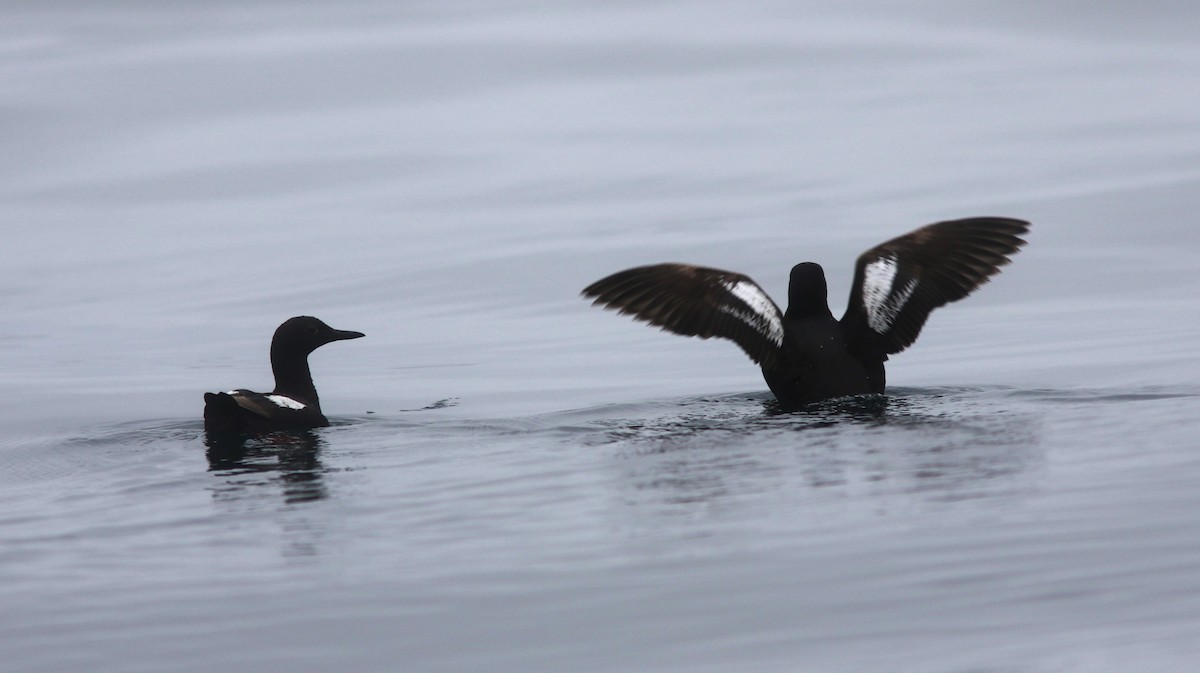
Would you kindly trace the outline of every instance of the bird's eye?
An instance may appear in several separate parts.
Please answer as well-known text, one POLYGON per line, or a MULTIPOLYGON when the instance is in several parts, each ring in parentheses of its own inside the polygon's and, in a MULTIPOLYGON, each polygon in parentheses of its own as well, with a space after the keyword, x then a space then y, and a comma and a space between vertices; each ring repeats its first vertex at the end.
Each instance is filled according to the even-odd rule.
POLYGON ((308 334, 313 335, 317 335, 319 331, 315 326, 311 326, 306 329, 308 334))

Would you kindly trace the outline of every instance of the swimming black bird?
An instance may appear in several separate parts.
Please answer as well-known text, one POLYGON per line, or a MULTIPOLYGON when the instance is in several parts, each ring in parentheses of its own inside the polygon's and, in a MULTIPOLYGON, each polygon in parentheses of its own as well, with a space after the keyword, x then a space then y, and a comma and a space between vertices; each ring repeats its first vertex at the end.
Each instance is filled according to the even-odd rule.
POLYGON ((768 386, 783 406, 794 407, 830 398, 861 394, 882 394, 885 389, 885 360, 914 343, 932 309, 965 297, 993 276, 1025 242, 1020 236, 1029 230, 1029 222, 1011 218, 981 217, 932 223, 870 249, 858 257, 848 308, 840 321, 834 319, 827 302, 827 285, 822 267, 807 261, 791 269, 787 312, 782 311, 750 277, 738 273, 683 264, 662 264, 632 268, 601 279, 582 291, 597 304, 682 335, 734 340, 761 368, 768 386))
POLYGON ((204 416, 206 430, 212 432, 227 432, 287 430, 329 426, 329 422, 321 411, 318 396, 313 383, 307 356, 318 347, 334 341, 364 337, 362 332, 335 330, 315 317, 301 316, 291 318, 278 327, 272 339, 270 357, 276 385, 271 393, 258 393, 243 389, 219 393, 206 393, 204 416))

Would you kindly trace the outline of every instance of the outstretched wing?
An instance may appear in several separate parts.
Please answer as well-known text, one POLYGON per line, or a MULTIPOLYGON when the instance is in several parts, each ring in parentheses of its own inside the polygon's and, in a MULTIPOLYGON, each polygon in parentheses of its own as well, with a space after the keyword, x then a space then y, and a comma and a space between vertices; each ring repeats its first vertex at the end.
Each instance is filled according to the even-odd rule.
POLYGON ((678 334, 704 338, 719 337, 733 340, 757 363, 767 368, 776 365, 782 351, 784 332, 782 312, 763 290, 747 276, 729 271, 682 264, 659 264, 628 269, 601 279, 583 290, 583 296, 594 299, 595 303, 678 334))
POLYGON ((1012 218, 980 217, 934 223, 883 243, 865 252, 858 258, 848 308, 841 321, 855 350, 864 355, 878 357, 902 351, 914 342, 931 312, 936 308, 964 297, 989 280, 1025 242, 1021 237, 1029 228, 1029 222, 1012 218))

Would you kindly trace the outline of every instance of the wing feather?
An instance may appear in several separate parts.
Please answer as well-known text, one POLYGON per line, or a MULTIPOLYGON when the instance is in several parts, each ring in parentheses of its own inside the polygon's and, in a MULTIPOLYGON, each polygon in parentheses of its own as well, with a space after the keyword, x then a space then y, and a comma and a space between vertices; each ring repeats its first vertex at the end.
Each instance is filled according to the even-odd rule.
POLYGON ((264 395, 246 390, 238 389, 240 390, 232 391, 231 395, 238 405, 242 409, 264 418, 271 418, 272 406, 278 405, 271 405, 264 395))
POLYGON ((851 339, 851 347, 868 357, 879 357, 902 351, 914 342, 931 312, 942 305, 964 298, 995 275, 1026 242, 1020 237, 1029 231, 1029 222, 1012 218, 980 217, 930 224, 871 248, 858 258, 849 304, 842 321, 851 339))
POLYGON ((780 358, 784 339, 783 316, 778 307, 754 281, 745 275, 723 270, 683 264, 658 264, 624 270, 597 281, 583 290, 584 297, 595 299, 593 303, 678 334, 703 338, 719 337, 734 341, 756 362, 765 367, 774 366, 780 358))

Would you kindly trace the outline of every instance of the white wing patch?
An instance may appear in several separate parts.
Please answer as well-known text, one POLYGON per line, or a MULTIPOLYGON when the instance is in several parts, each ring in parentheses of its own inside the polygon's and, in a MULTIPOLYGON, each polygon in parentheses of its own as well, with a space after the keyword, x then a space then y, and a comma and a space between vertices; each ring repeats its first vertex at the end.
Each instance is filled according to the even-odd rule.
POLYGON ((756 284, 745 281, 736 282, 722 282, 723 286, 749 310, 742 310, 736 306, 727 304, 720 306, 720 310, 737 318, 768 338, 774 345, 782 347, 784 335, 783 325, 776 307, 756 284))
POLYGON ((912 279, 897 291, 893 286, 898 267, 896 257, 886 257, 875 260, 865 266, 862 290, 862 299, 867 312, 868 324, 876 333, 883 334, 890 329, 896 317, 910 298, 917 285, 917 279, 912 279))
POLYGON ((298 410, 304 409, 306 406, 305 404, 296 400, 282 395, 274 394, 265 395, 266 398, 280 407, 289 409, 298 410))

